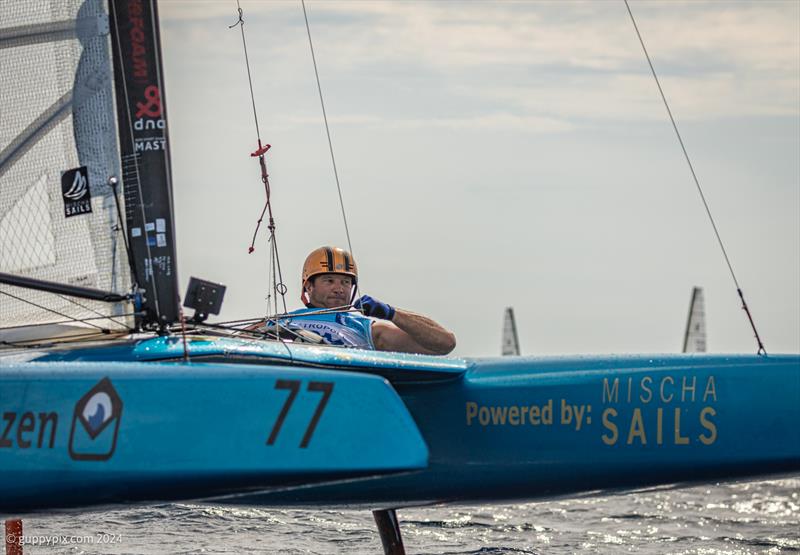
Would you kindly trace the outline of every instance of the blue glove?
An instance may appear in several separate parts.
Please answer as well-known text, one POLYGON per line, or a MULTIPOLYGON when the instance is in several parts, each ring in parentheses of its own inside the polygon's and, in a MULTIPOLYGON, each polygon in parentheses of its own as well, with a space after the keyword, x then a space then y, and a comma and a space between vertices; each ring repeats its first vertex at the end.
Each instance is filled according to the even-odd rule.
POLYGON ((393 318, 395 314, 395 309, 391 306, 367 295, 364 295, 354 303, 354 307, 362 311, 366 316, 389 320, 393 318))

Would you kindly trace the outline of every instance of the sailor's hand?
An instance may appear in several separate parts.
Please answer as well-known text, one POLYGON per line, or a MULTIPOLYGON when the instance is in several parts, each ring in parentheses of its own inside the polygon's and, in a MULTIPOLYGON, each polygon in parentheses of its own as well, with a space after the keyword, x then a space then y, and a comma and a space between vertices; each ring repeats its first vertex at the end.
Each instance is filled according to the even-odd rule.
POLYGON ((391 320, 395 314, 395 309, 391 306, 367 295, 364 295, 354 303, 354 307, 362 311, 364 315, 381 319, 391 320))

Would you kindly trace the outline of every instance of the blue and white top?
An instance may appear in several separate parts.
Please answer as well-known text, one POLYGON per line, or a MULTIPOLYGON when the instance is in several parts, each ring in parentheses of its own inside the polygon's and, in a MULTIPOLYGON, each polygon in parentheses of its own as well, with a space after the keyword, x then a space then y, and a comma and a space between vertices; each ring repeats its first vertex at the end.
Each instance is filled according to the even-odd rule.
POLYGON ((374 350, 374 346, 371 329, 373 320, 361 315, 348 312, 319 313, 320 308, 304 308, 289 312, 292 318, 283 320, 281 324, 289 328, 299 328, 319 334, 328 344, 332 345, 374 350))

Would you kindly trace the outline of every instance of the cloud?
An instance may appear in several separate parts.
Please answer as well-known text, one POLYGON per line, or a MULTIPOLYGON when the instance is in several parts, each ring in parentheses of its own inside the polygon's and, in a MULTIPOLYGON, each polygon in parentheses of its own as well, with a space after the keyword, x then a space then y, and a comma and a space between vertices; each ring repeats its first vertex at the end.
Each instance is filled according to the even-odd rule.
MULTIPOLYGON (((588 119, 663 120, 664 109, 624 5, 610 2, 525 3, 443 2, 307 2, 307 6, 320 71, 330 94, 362 95, 389 100, 387 91, 414 83, 425 83, 414 91, 421 99, 434 88, 453 101, 446 109, 459 112, 436 117, 420 109, 397 110, 394 124, 382 116, 382 124, 413 126, 416 119, 427 125, 505 127, 528 125, 535 131, 559 131, 577 126, 588 119)), ((767 3, 633 2, 631 6, 669 100, 680 120, 752 116, 800 115, 800 4, 792 2, 767 3)), ((309 73, 308 44, 299 3, 243 1, 252 63, 259 74, 287 83, 309 73)), ((220 38, 223 23, 235 22, 235 9, 212 2, 166 2, 162 10, 166 25, 193 25, 194 39, 216 44, 215 53, 241 60, 240 43, 220 38), (205 29, 216 24, 213 33, 205 29)), ((358 122, 357 115, 340 115, 341 121, 358 122)), ((396 101, 410 106, 414 98, 403 98, 396 101)))
MULTIPOLYGON (((337 126, 351 125, 401 129, 429 129, 433 128, 448 129, 508 129, 533 133, 561 132, 570 130, 575 127, 569 122, 550 117, 527 116, 501 112, 465 117, 396 118, 377 115, 344 115, 334 116, 329 118, 330 123, 337 126)), ((320 116, 286 116, 276 120, 276 125, 289 128, 299 125, 307 125, 320 126, 320 116)))
MULTIPOLYGON (((349 40, 336 42, 337 46, 362 55, 337 58, 343 63, 373 59, 412 59, 449 67, 479 65, 490 63, 557 64, 600 69, 620 69, 641 58, 633 28, 623 4, 610 2, 572 3, 393 2, 308 2, 312 29, 324 37, 349 40)), ((746 64, 757 69, 796 70, 799 8, 795 2, 767 3, 633 2, 632 7, 646 41, 657 47, 657 54, 665 60, 684 59, 687 53, 708 54, 718 58, 746 64), (759 52, 752 49, 751 44, 759 45, 759 52)))

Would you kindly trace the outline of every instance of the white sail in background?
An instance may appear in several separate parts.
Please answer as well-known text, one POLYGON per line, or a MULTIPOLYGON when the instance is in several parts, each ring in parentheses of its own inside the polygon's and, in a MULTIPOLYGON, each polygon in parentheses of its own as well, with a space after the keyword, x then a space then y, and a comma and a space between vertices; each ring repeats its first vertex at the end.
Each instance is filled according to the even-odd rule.
POLYGON ((512 307, 506 307, 504 315, 503 333, 502 340, 502 355, 520 355, 520 350, 518 337, 514 314, 512 307))
POLYGON ((685 333, 684 337, 683 350, 684 353, 695 353, 706 352, 707 348, 706 341, 706 330, 703 289, 699 287, 694 287, 693 289, 685 333))

